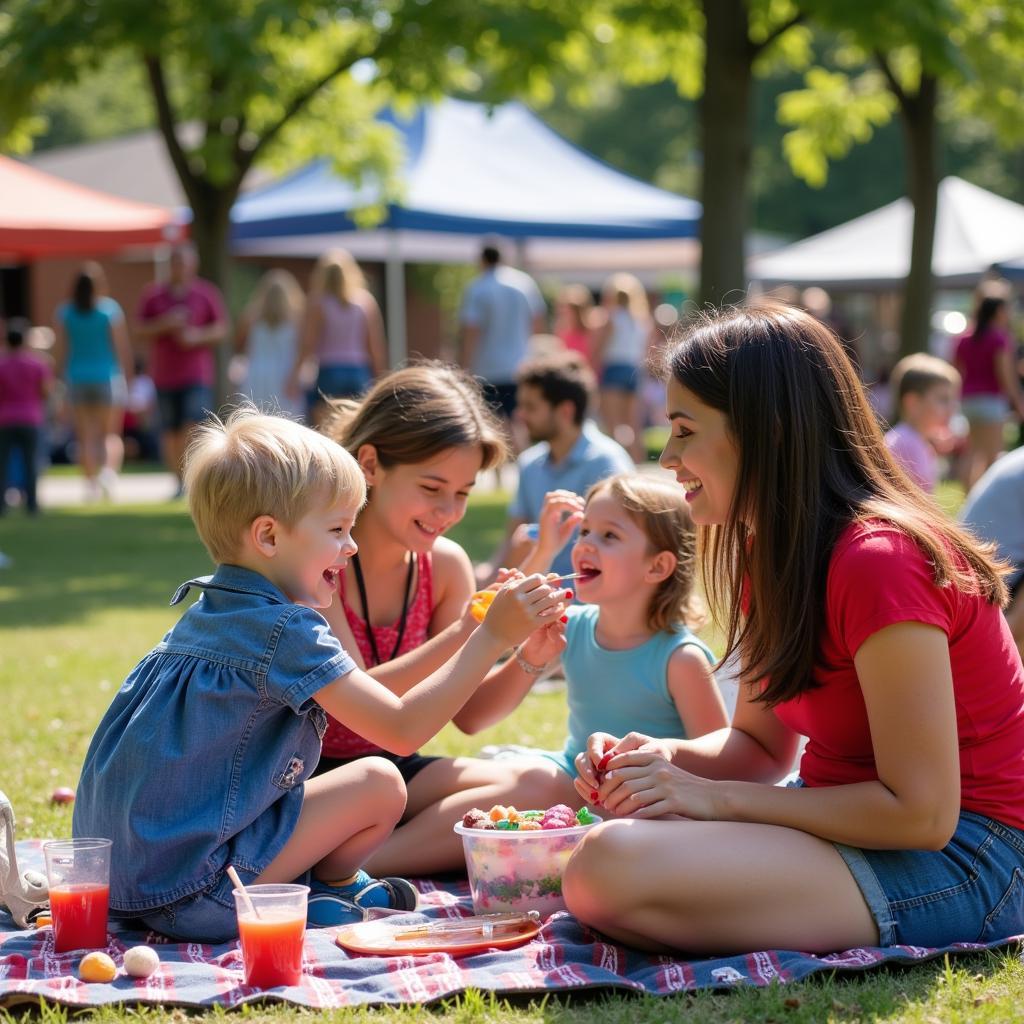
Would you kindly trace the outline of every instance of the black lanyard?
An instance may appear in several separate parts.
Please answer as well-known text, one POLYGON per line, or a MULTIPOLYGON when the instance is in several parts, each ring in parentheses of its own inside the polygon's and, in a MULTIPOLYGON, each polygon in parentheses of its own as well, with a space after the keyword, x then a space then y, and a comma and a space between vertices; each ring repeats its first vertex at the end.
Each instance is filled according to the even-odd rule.
MULTIPOLYGON (((374 633, 374 628, 371 622, 365 585, 358 554, 353 554, 351 561, 362 606, 368 640, 374 659, 374 666, 382 664, 374 633)), ((416 557, 414 553, 409 552, 409 567, 407 573, 403 603, 397 638, 388 660, 394 660, 402 643, 406 627, 416 557)))

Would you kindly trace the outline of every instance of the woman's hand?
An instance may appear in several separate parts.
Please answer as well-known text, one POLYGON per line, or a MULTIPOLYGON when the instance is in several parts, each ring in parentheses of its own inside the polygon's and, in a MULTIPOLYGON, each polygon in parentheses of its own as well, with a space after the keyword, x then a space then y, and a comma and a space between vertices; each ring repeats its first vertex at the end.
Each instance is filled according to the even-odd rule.
POLYGON ((670 747, 664 741, 636 732, 631 732, 620 738, 607 733, 597 732, 588 736, 587 749, 576 756, 574 761, 578 777, 573 784, 589 803, 597 799, 596 791, 610 762, 618 754, 635 750, 641 750, 655 753, 671 762, 672 753, 670 747))
POLYGON ((507 582, 498 591, 485 616, 481 628, 486 630, 506 647, 513 647, 522 641, 537 628, 548 624, 564 613, 564 591, 561 587, 553 588, 538 574, 507 582))
POLYGON ((597 789, 599 805, 613 816, 651 819, 667 817, 715 821, 719 815, 715 796, 719 784, 684 771, 653 750, 636 749, 616 756, 610 761, 597 789))

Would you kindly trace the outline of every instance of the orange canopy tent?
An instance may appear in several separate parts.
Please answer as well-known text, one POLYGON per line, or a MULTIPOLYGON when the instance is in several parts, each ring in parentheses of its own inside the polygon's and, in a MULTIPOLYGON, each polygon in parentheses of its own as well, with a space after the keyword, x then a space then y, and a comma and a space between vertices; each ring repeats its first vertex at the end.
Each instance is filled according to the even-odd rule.
POLYGON ((151 246, 171 243, 184 237, 187 229, 176 220, 174 211, 157 206, 124 199, 77 185, 0 155, 0 255, 23 262, 46 258, 69 256, 94 256, 117 251, 133 246, 151 246))

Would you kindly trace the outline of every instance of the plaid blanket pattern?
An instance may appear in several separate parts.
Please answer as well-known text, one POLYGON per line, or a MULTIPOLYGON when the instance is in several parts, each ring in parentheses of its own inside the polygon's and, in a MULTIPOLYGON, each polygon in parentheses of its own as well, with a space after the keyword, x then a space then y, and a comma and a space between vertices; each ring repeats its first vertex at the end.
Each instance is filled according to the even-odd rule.
MULTIPOLYGON (((520 948, 455 958, 445 954, 396 957, 353 956, 335 946, 329 930, 307 931, 301 985, 264 991, 245 986, 238 943, 220 945, 176 944, 153 934, 112 925, 107 951, 119 966, 125 949, 144 942, 156 946, 162 965, 150 979, 136 980, 120 975, 111 984, 85 984, 77 979, 78 954, 54 954, 52 930, 18 931, 7 914, 0 910, 0 1007, 38 1000, 78 1007, 119 1003, 233 1007, 268 999, 315 1008, 427 1003, 473 989, 516 995, 602 988, 665 995, 705 988, 723 989, 796 981, 821 971, 844 972, 861 971, 885 964, 907 964, 1016 943, 1023 936, 986 946, 964 943, 940 949, 911 947, 861 948, 820 957, 796 951, 760 951, 740 956, 691 960, 646 955, 606 941, 564 912, 551 916, 538 937, 520 948)), ((441 919, 468 916, 473 910, 466 883, 418 882, 429 914, 441 919)), ((41 841, 23 841, 17 845, 22 867, 41 867, 41 841)))

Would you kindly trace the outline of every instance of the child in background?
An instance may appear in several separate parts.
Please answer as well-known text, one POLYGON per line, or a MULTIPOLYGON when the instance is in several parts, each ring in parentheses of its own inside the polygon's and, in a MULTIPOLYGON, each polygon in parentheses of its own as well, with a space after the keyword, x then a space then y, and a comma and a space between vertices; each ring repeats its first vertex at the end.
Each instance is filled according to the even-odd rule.
MULTIPOLYGON (((454 654, 478 628, 467 607, 475 589, 472 564, 466 552, 445 534, 461 520, 479 471, 496 467, 507 454, 502 426, 484 401, 477 381, 456 367, 430 361, 396 370, 379 379, 363 399, 335 402, 324 430, 358 461, 368 486, 368 502, 352 532, 360 552, 339 576, 336 600, 323 613, 344 647, 376 679, 398 695, 454 654)), ((407 785, 408 803, 400 826, 367 863, 373 874, 429 874, 464 867, 461 841, 451 824, 476 804, 493 805, 504 788, 506 769, 496 761, 478 758, 426 756, 409 750, 398 756, 381 749, 382 743, 348 723, 329 721, 318 772, 345 765, 357 765, 369 755, 391 759, 407 785)), ((528 687, 531 677, 511 658, 503 678, 528 687)), ((534 805, 543 802, 548 776, 540 772, 523 780, 524 789, 536 781, 534 805)), ((557 622, 526 642, 527 658, 546 632, 560 633, 557 622)))
POLYGON ((37 495, 38 447, 45 416, 45 400, 53 386, 54 371, 47 361, 24 345, 29 325, 24 320, 11 319, 7 327, 7 351, 0 356, 0 516, 4 513, 8 474, 12 451, 20 451, 23 467, 27 513, 34 516, 38 511, 37 495))
POLYGON ((893 369, 891 385, 897 397, 898 424, 885 434, 885 443, 897 461, 914 482, 927 493, 932 493, 938 481, 939 469, 936 445, 943 446, 949 442, 949 425, 956 408, 960 386, 960 374, 953 366, 941 359, 924 353, 916 353, 901 359, 893 369))
POLYGON ((310 880, 309 923, 328 926, 360 919, 365 907, 415 908, 416 892, 404 878, 371 879, 359 866, 387 837, 405 809, 406 787, 393 764, 371 757, 305 782, 319 757, 326 712, 387 748, 410 752, 440 729, 471 694, 500 654, 561 611, 560 596, 538 577, 517 579, 500 589, 483 623, 447 663, 398 697, 357 668, 317 610, 331 604, 340 572, 357 550, 350 531, 365 497, 365 481, 357 463, 334 442, 295 422, 245 409, 202 425, 188 451, 185 473, 193 521, 217 568, 213 576, 190 580, 179 588, 172 603, 179 603, 193 586, 203 593, 125 682, 97 729, 86 755, 73 820, 74 836, 104 836, 114 841, 110 904, 114 916, 137 918, 146 926, 180 940, 222 942, 237 933, 228 865, 234 865, 245 884, 310 880))
POLYGON ((538 642, 532 652, 541 662, 521 665, 531 675, 522 683, 505 678, 501 669, 491 675, 454 719, 465 732, 476 732, 504 718, 521 703, 537 677, 555 668, 559 654, 568 686, 568 735, 562 752, 546 756, 551 784, 546 801, 537 801, 520 786, 522 770, 533 767, 533 759, 503 760, 508 781, 502 799, 495 801, 521 808, 561 803, 579 808, 581 801, 574 785, 576 757, 586 750, 588 736, 595 732, 669 734, 677 738, 695 738, 727 726, 727 715, 712 672, 714 656, 689 628, 696 621, 694 586, 696 540, 682 491, 671 483, 638 474, 620 474, 592 486, 584 501, 560 491, 551 496, 550 509, 565 511, 564 518, 542 512, 535 559, 552 558, 564 541, 565 532, 579 525, 579 537, 572 550, 573 569, 584 574, 576 583, 580 603, 569 608, 564 642, 549 634, 546 647, 538 642))

